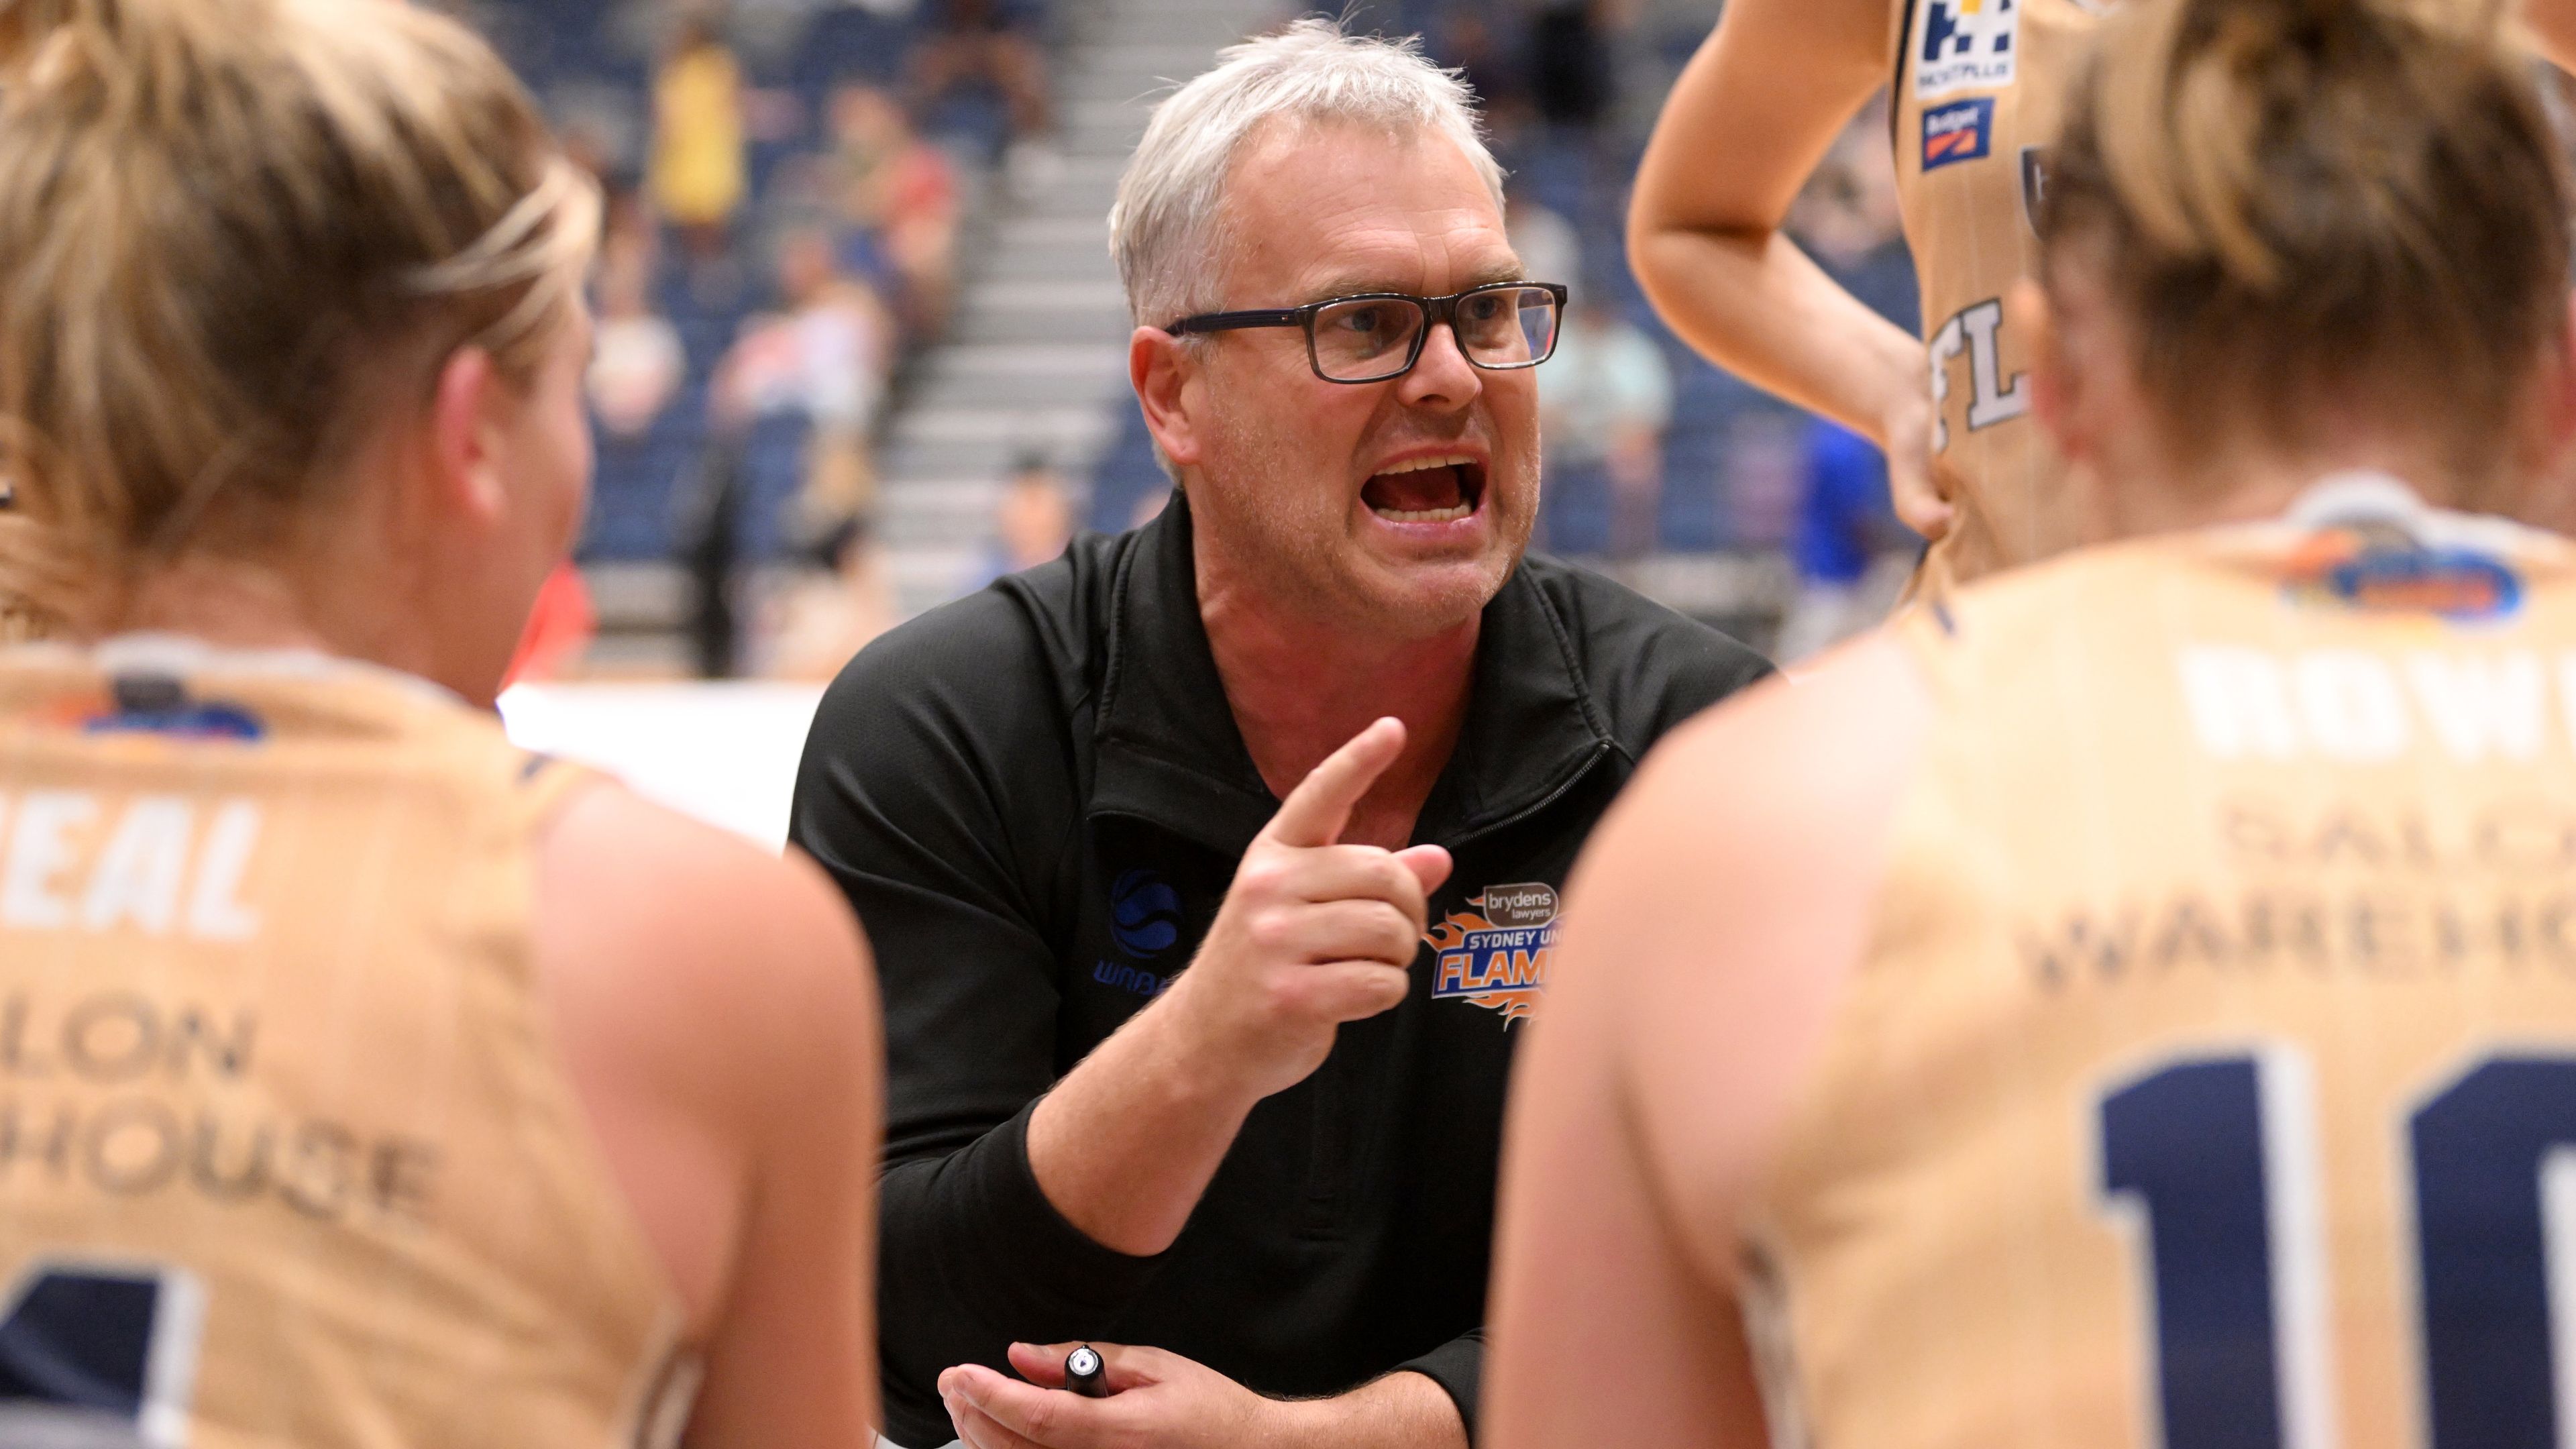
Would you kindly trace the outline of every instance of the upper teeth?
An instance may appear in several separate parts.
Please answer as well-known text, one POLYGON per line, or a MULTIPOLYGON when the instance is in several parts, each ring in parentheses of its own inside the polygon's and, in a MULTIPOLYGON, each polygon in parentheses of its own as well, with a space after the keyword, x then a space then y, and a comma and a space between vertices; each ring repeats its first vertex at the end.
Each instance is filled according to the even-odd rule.
POLYGON ((1380 474, 1389 475, 1445 467, 1474 465, 1475 460, 1472 456, 1461 454, 1422 458, 1391 464, 1380 470, 1380 474))

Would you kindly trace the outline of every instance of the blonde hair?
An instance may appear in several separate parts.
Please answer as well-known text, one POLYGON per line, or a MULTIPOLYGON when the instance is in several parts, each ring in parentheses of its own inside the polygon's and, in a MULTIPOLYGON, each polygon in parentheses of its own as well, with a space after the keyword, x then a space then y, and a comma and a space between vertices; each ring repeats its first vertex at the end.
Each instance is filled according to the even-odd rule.
POLYGON ((1277 116, 1305 122, 1345 122, 1403 135, 1428 128, 1448 137, 1468 156, 1501 212, 1504 177, 1484 143, 1471 92, 1457 71, 1440 69, 1422 54, 1417 37, 1396 41, 1346 34, 1334 20, 1312 17, 1218 52, 1219 64, 1160 102, 1124 172, 1109 217, 1110 245, 1136 324, 1157 327, 1221 304, 1222 220, 1226 181, 1236 152, 1261 124, 1277 116))
POLYGON ((0 0, 0 488, 42 547, 0 550, 0 587, 97 593, 136 570, 192 550, 259 549, 328 504, 334 471, 391 409, 425 405, 444 360, 465 346, 486 350, 505 377, 524 383, 577 299, 599 218, 595 187, 563 157, 526 92, 490 49, 456 22, 396 0, 0 0))
POLYGON ((2495 9, 2385 0, 2134 0, 2107 22, 2049 168, 2040 230, 2051 267, 2071 255, 2101 277, 2134 329, 2137 373, 2175 440, 2206 450, 2249 436, 2300 449, 2359 414, 2426 429, 2464 486, 2493 481, 2514 447, 2511 423, 2531 373, 2564 333, 2570 248, 2563 163, 2525 56, 2507 37, 2495 9))

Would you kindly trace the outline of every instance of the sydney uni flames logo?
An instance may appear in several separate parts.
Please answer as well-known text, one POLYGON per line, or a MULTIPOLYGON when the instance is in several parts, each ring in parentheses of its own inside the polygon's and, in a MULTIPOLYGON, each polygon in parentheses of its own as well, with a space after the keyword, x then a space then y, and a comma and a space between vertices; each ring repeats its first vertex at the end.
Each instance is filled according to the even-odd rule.
POLYGON ((1501 1012, 1506 1025, 1531 1016, 1544 992, 1558 909, 1556 889, 1543 883, 1490 886, 1465 904, 1473 909, 1452 913, 1425 934, 1435 953, 1432 998, 1458 999, 1501 1012))

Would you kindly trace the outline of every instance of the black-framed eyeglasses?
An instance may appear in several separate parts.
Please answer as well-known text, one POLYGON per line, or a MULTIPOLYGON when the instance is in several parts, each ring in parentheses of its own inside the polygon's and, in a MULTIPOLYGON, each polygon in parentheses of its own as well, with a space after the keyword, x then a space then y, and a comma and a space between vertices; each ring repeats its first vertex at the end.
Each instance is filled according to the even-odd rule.
POLYGON ((1370 383, 1400 376, 1416 365, 1432 327, 1449 324, 1467 361, 1484 370, 1513 370, 1536 366, 1553 354, 1568 293, 1566 285, 1509 281, 1485 284, 1439 298, 1378 292, 1333 298, 1293 308, 1203 314, 1179 320, 1164 329, 1176 336, 1252 328, 1301 327, 1305 330, 1311 366, 1318 377, 1336 383, 1370 383))

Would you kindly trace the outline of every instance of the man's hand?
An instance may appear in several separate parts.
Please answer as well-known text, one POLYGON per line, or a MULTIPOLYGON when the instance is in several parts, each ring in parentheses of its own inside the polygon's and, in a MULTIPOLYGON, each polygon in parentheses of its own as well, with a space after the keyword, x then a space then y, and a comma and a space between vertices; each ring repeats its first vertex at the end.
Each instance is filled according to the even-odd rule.
POLYGON ((1199 953, 1159 1005, 1210 1065, 1232 1077, 1255 1100, 1292 1086, 1313 1072, 1331 1050, 1339 1024, 1384 1012, 1404 1000, 1427 917, 1427 894, 1447 878, 1452 860, 1438 845, 1397 850, 1336 843, 1355 805, 1404 747, 1405 726, 1390 717, 1378 720, 1317 766, 1291 793, 1248 849, 1199 953))
POLYGON ((1040 1189, 1063 1217, 1095 1242, 1134 1257, 1161 1253, 1177 1238, 1255 1103, 1305 1078, 1326 1058, 1340 1023, 1384 1012, 1404 999, 1427 915, 1427 896, 1451 870, 1448 854, 1434 845, 1399 851, 1335 843, 1353 808, 1404 745, 1402 723, 1382 718, 1312 770, 1250 846, 1201 949, 1172 985, 1080 1063, 1037 1105, 1029 1125, 1028 1160, 1040 1189))
POLYGON ((1418 1374, 1396 1373, 1333 1399, 1298 1401, 1268 1399, 1189 1359, 1159 1349, 1096 1343, 1110 1397, 1094 1400, 1060 1390, 1069 1344, 1010 1346, 1010 1364, 1030 1382, 1018 1382, 982 1366, 959 1366, 942 1373, 938 1388, 965 1449, 1392 1449, 1464 1449, 1464 1428, 1444 1389, 1418 1374))

